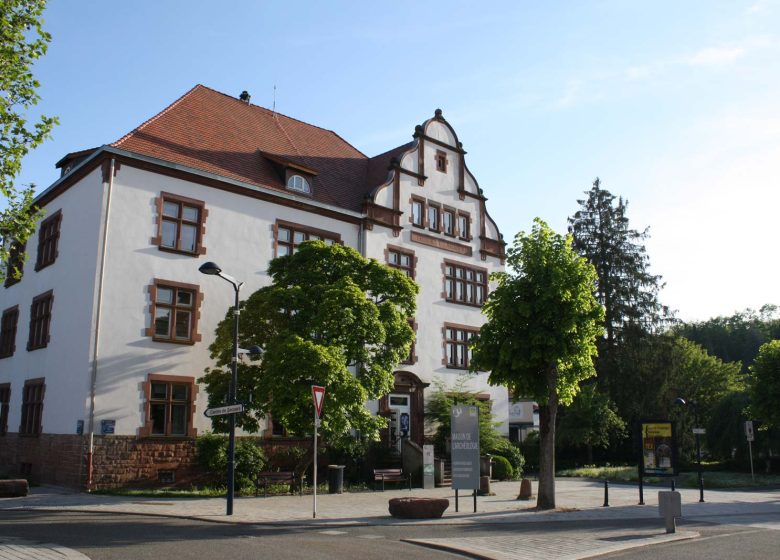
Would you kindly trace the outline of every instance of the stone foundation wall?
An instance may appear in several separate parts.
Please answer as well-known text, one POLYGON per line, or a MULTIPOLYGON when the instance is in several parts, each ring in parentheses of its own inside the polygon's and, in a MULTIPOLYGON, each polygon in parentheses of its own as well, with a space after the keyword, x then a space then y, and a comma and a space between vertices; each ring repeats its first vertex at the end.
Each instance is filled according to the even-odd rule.
POLYGON ((160 439, 139 439, 134 436, 94 436, 93 481, 92 489, 102 489, 127 487, 185 486, 196 481, 199 474, 195 464, 196 456, 195 439, 170 440, 160 439), (159 478, 168 474, 160 471, 173 472, 173 483, 159 478))
POLYGON ((0 437, 0 474, 26 477, 34 484, 51 484, 75 488, 81 488, 85 480, 86 470, 84 458, 86 451, 86 439, 79 435, 51 434, 42 434, 36 437, 20 436, 16 433, 9 433, 0 437))

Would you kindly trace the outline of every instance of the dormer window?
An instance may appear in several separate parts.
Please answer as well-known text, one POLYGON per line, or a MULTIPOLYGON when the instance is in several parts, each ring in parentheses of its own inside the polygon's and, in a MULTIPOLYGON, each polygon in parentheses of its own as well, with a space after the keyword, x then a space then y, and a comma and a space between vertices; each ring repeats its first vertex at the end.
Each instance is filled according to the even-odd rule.
POLYGON ((302 176, 296 174, 289 177, 287 181, 287 188, 293 190, 301 192, 308 194, 311 194, 311 189, 309 181, 302 176))

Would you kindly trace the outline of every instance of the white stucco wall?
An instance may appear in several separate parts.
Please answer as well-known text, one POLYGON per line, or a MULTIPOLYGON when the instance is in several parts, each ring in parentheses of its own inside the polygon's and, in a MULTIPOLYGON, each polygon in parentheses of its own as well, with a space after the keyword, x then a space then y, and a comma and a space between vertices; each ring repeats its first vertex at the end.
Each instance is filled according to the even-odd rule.
POLYGON ((11 382, 11 392, 8 425, 9 432, 17 432, 20 424, 23 388, 25 379, 44 377, 46 386, 42 419, 42 431, 56 434, 75 434, 77 420, 85 418, 85 405, 90 383, 90 364, 91 322, 103 198, 102 174, 99 167, 82 179, 77 187, 67 190, 45 207, 46 217, 61 209, 62 215, 57 257, 54 263, 36 272, 35 267, 38 238, 38 230, 27 242, 28 259, 25 263, 21 281, 7 288, 0 287, 0 311, 19 304, 15 354, 11 357, 0 360, 0 383, 11 382), (31 303, 33 298, 51 289, 54 295, 49 333, 51 337, 47 347, 27 352, 31 303))

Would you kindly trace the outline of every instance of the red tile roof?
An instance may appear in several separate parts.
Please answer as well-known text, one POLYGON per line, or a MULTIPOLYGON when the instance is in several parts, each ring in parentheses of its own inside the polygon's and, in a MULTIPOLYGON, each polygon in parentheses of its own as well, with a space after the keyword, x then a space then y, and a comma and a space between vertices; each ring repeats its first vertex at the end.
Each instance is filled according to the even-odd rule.
POLYGON ((360 212, 365 195, 387 179, 387 169, 391 158, 410 146, 405 145, 370 159, 335 133, 239 100, 198 84, 164 110, 112 144, 115 147, 249 183, 290 193, 285 187, 284 178, 278 171, 280 162, 288 162, 317 173, 313 183, 312 198, 317 201, 360 212))

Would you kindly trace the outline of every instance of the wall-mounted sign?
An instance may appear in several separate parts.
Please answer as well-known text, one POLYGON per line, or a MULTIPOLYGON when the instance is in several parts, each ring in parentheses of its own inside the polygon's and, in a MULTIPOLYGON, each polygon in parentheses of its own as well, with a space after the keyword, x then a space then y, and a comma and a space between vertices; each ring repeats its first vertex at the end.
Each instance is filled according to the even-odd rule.
POLYGON ((465 489, 472 490, 479 489, 480 469, 479 415, 479 408, 475 406, 456 405, 451 408, 451 454, 452 488, 458 490, 465 489))
POLYGON ((640 465, 642 476, 677 476, 677 451, 674 436, 674 427, 672 422, 665 421, 641 422, 641 434, 642 456, 640 465))
POLYGON ((78 435, 83 435, 84 429, 84 420, 77 420, 76 433, 78 435))
POLYGON ((115 433, 115 426, 116 420, 101 420, 101 434, 106 435, 110 435, 115 433))

